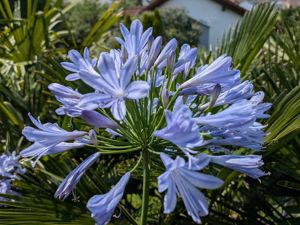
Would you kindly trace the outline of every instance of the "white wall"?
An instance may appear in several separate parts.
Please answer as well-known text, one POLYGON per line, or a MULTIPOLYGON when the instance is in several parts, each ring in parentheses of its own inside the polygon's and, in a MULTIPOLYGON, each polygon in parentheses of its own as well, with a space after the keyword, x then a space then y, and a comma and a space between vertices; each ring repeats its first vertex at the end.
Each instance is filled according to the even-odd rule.
POLYGON ((187 12, 189 16, 202 23, 209 27, 209 42, 213 48, 216 45, 217 39, 220 41, 224 32, 231 26, 236 24, 236 22, 243 17, 239 14, 229 9, 225 8, 220 4, 212 0, 170 0, 163 4, 161 8, 172 7, 179 7, 184 8, 187 12))

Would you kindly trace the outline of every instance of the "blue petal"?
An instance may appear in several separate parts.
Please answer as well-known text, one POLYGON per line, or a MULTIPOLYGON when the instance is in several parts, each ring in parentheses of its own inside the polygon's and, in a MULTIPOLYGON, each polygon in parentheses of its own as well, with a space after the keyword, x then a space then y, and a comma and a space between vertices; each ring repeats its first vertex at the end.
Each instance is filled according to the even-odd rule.
POLYGON ((211 189, 215 189, 218 188, 223 185, 224 182, 220 179, 213 176, 197 172, 188 170, 187 169, 183 169, 179 172, 182 173, 182 177, 188 182, 199 188, 211 189))
POLYGON ((111 108, 111 109, 112 114, 116 120, 123 120, 125 119, 126 111, 125 101, 122 100, 118 100, 114 102, 111 108))
POLYGON ((90 156, 86 159, 69 174, 68 175, 63 181, 57 190, 54 196, 57 198, 61 199, 65 199, 68 196, 79 181, 81 177, 89 167, 91 167, 96 161, 100 155, 100 154, 101 153, 97 152, 90 156))
POLYGON ((128 59, 123 68, 121 71, 120 78, 120 88, 121 86, 124 90, 126 88, 130 81, 137 67, 137 58, 135 57, 131 57, 133 58, 128 59))
POLYGON ((117 129, 118 127, 118 125, 113 121, 104 116, 99 113, 95 111, 82 111, 82 118, 89 124, 97 128, 106 128, 117 129))
POLYGON ((148 94, 150 87, 148 83, 144 81, 133 81, 126 89, 126 98, 133 99, 138 99, 146 97, 148 94))

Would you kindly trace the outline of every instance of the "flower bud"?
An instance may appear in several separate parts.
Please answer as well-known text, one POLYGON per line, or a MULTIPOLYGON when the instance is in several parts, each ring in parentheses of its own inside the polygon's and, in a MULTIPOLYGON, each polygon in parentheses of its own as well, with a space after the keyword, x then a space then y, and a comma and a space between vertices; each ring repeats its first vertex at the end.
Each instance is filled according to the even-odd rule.
POLYGON ((174 51, 172 51, 169 55, 167 59, 167 63, 168 71, 171 73, 173 73, 174 69, 176 56, 174 51))
POLYGON ((162 103, 164 108, 167 108, 167 106, 169 102, 169 94, 168 90, 164 87, 162 91, 162 103))

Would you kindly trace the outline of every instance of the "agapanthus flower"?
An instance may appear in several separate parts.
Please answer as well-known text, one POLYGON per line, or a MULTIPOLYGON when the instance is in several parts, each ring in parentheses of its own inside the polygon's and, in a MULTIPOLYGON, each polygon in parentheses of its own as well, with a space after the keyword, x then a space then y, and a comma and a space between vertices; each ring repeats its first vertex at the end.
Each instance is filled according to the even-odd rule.
MULTIPOLYGON (((0 157, 0 194, 19 195, 18 191, 13 190, 12 181, 21 179, 19 175, 23 175, 26 171, 23 167, 19 162, 19 160, 20 156, 14 151, 11 153, 3 153, 0 157)), ((0 197, 0 201, 13 201, 12 199, 4 198, 5 197, 0 197)))
POLYGON ((98 66, 100 74, 91 73, 85 70, 80 71, 80 76, 83 81, 90 86, 99 92, 94 94, 94 97, 89 100, 87 99, 88 102, 99 102, 99 107, 106 108, 111 108, 111 112, 116 120, 124 120, 126 113, 125 99, 138 99, 146 97, 148 94, 149 86, 147 82, 143 81, 134 81, 130 82, 133 74, 137 67, 137 62, 135 57, 128 59, 125 64, 120 63, 117 67, 114 62, 117 60, 121 61, 118 54, 113 55, 108 53, 102 53, 100 57, 98 66))
MULTIPOLYGON (((13 190, 12 189, 12 183, 11 185, 12 180, 10 179, 6 179, 4 180, 0 180, 0 194, 13 195, 18 196, 19 194, 19 193, 13 190)), ((0 201, 12 201, 9 199, 4 197, 0 197, 0 201)), ((1 203, 0 205, 1 207, 1 203)))
MULTIPOLYGON (((253 94, 253 86, 251 82, 250 81, 246 81, 226 91, 219 94, 216 101, 215 100, 214 106, 218 106, 227 104, 231 104, 239 100, 246 99, 250 98, 253 94)), ((205 104, 198 108, 201 109, 205 109, 209 104, 207 103, 205 104)))
POLYGON ((175 160, 171 159, 167 154, 161 153, 160 156, 162 161, 166 168, 166 172, 158 177, 158 188, 159 192, 167 191, 164 198, 164 213, 170 213, 175 210, 176 204, 176 195, 182 198, 184 204, 187 211, 188 215, 190 215, 195 222, 201 223, 200 217, 208 215, 208 203, 205 197, 198 188, 211 189, 215 189, 223 185, 223 181, 213 176, 205 174, 196 171, 194 170, 199 170, 206 166, 208 165, 208 161, 204 161, 202 164, 203 167, 199 167, 190 169, 188 165, 183 158, 177 156, 175 160))
POLYGON ((189 72, 190 68, 192 68, 194 67, 197 56, 197 48, 191 48, 190 45, 186 44, 182 45, 180 50, 178 60, 174 66, 175 67, 173 73, 171 74, 176 75, 184 70, 185 72, 185 76, 187 76, 189 72))
POLYGON ((262 150, 263 140, 266 134, 263 130, 266 127, 255 120, 262 118, 268 118, 268 115, 264 112, 271 107, 271 103, 261 103, 263 96, 262 94, 258 92, 253 95, 250 100, 244 99, 239 100, 235 102, 227 108, 222 111, 215 114, 210 114, 201 116, 196 118, 197 124, 204 126, 199 129, 213 137, 206 142, 210 147, 214 145, 218 145, 237 146, 248 148, 255 150, 262 150))
POLYGON ((96 225, 106 225, 110 220, 115 210, 123 196, 125 188, 130 178, 130 174, 128 171, 119 181, 108 193, 99 195, 96 195, 89 199, 88 203, 87 204, 87 208, 91 211, 92 215, 91 215, 94 219, 96 221, 96 225))
MULTIPOLYGON (((248 127, 247 129, 235 130, 236 131, 225 129, 215 129, 211 128, 211 130, 207 130, 207 134, 211 135, 212 138, 206 141, 206 145, 207 144, 211 146, 237 146, 251 149, 256 150, 258 151, 262 149, 263 141, 263 140, 266 134, 262 129, 266 126, 258 125, 256 125, 260 123, 254 123, 253 125, 248 127)), ((227 150, 229 149, 223 148, 223 150, 227 150)))
POLYGON ((144 51, 142 55, 141 62, 141 66, 140 66, 142 70, 141 70, 142 72, 144 68, 148 70, 153 66, 159 54, 162 47, 162 37, 160 36, 156 38, 155 38, 148 47, 148 51, 144 51))
POLYGON ((210 64, 211 65, 206 65, 199 68, 194 76, 180 85, 179 88, 184 89, 188 88, 191 90, 187 93, 194 93, 207 94, 211 92, 215 86, 215 85, 219 84, 223 91, 227 90, 237 85, 241 82, 240 77, 240 72, 237 70, 231 68, 232 64, 232 58, 225 55, 222 55, 210 64))
POLYGON ((76 117, 81 116, 82 111, 85 110, 90 110, 90 111, 98 108, 98 104, 93 103, 91 102, 85 103, 84 99, 89 98, 89 94, 84 95, 75 90, 74 91, 71 87, 67 87, 56 83, 51 83, 48 87, 50 91, 54 94, 57 100, 63 104, 60 108, 56 109, 56 113, 59 115, 65 115, 65 114, 72 117, 76 117))
POLYGON ((19 162, 19 160, 20 156, 14 151, 11 153, 3 153, 0 157, 0 177, 2 177, 6 179, 16 179, 18 178, 18 174, 23 174, 25 173, 25 169, 23 168, 19 162))
POLYGON ((254 123, 255 119, 256 119, 255 114, 255 107, 250 101, 246 100, 242 100, 238 101, 233 104, 227 108, 215 114, 208 115, 202 116, 196 118, 197 124, 206 125, 214 127, 232 129, 242 129, 249 126, 254 123))
MULTIPOLYGON (((194 158, 199 158, 199 160, 200 164, 203 160, 203 156, 209 158, 210 162, 221 165, 228 168, 244 173, 251 177, 255 179, 257 179, 262 176, 268 175, 268 173, 266 173, 260 169, 258 168, 263 166, 264 164, 260 155, 220 155, 218 156, 201 154, 197 156, 194 158)), ((197 164, 197 159, 195 163, 197 164)))
POLYGON ((269 115, 264 113, 271 108, 272 104, 270 103, 262 103, 262 102, 264 98, 264 93, 260 91, 255 93, 250 100, 255 106, 256 118, 259 119, 264 119, 269 118, 269 115))
MULTIPOLYGON (((176 39, 172 39, 162 48, 162 37, 159 36, 152 41, 150 42, 149 40, 148 45, 146 49, 146 46, 141 56, 141 58, 139 66, 140 71, 139 71, 141 74, 145 72, 145 70, 149 71, 150 69, 154 68, 158 70, 158 72, 162 70, 167 64, 168 61, 170 57, 175 59, 174 57, 177 44, 177 43, 176 39)), ((155 70, 151 70, 151 72, 155 72, 155 70)), ((174 70, 170 68, 169 68, 169 70, 174 70)), ((175 66, 175 61, 174 64, 175 66)))
POLYGON ((93 68, 96 64, 97 60, 95 59, 91 59, 90 56, 88 49, 89 48, 85 48, 84 51, 83 58, 81 55, 78 51, 74 50, 70 50, 68 54, 68 56, 71 62, 62 62, 61 65, 67 70, 73 72, 66 77, 66 80, 70 81, 74 81, 80 79, 79 72, 82 69, 89 70, 93 70, 93 68))
POLYGON ((89 168, 94 164, 100 155, 100 154, 98 151, 87 158, 72 171, 69 174, 62 182, 57 190, 55 194, 55 197, 61 199, 65 199, 71 192, 79 181, 82 176, 86 171, 89 168))
POLYGON ((22 132, 28 141, 35 143, 30 146, 22 150, 19 154, 23 157, 28 157, 37 158, 36 161, 41 157, 49 153, 49 151, 53 152, 56 146, 60 150, 59 144, 63 144, 65 150, 70 149, 74 147, 74 143, 68 143, 67 141, 75 140, 80 137, 87 135, 87 132, 83 131, 67 131, 61 128, 55 123, 47 123, 43 124, 38 120, 34 119, 29 113, 29 116, 32 122, 37 128, 35 128, 28 126, 25 127, 22 132))
POLYGON ((166 44, 158 56, 154 63, 154 66, 157 66, 158 69, 161 69, 167 65, 167 60, 169 56, 175 52, 177 45, 177 40, 173 38, 166 44))
POLYGON ((140 56, 143 50, 147 44, 150 36, 151 36, 152 32, 152 28, 148 28, 144 33, 143 31, 143 27, 142 23, 138 20, 134 20, 131 25, 130 30, 129 30, 121 23, 120 25, 120 29, 124 40, 116 36, 116 40, 124 47, 129 58, 136 56, 140 56))
POLYGON ((165 111, 167 126, 160 130, 154 131, 153 135, 158 137, 169 141, 175 144, 185 152, 196 153, 189 148, 192 148, 203 144, 203 138, 200 134, 199 129, 193 117, 192 118, 192 113, 187 106, 183 106, 175 112, 171 112, 168 110, 165 111))

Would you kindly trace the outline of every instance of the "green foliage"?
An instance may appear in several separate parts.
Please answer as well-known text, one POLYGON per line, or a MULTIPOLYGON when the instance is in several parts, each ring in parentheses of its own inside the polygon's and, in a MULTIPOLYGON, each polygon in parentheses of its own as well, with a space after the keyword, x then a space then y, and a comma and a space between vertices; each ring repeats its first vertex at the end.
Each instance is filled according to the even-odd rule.
POLYGON ((188 16, 186 12, 182 9, 176 8, 172 8, 168 9, 164 9, 159 12, 162 16, 162 21, 165 32, 166 35, 168 39, 172 38, 176 38, 178 40, 178 44, 181 45, 185 43, 187 43, 194 46, 198 46, 199 44, 199 39, 201 32, 201 27, 199 23, 193 19, 188 16))
POLYGON ((164 34, 164 28, 162 23, 162 19, 158 10, 156 10, 152 13, 149 13, 147 12, 143 14, 142 19, 143 26, 146 28, 153 27, 153 36, 157 36, 161 34, 164 34))
MULTIPOLYGON (((225 170, 220 171, 226 181, 221 195, 217 191, 212 199, 210 217, 205 221, 214 224, 298 224, 300 219, 299 195, 300 179, 299 167, 300 157, 299 152, 300 144, 299 140, 300 128, 300 99, 299 92, 300 88, 299 57, 299 21, 292 20, 287 20, 270 5, 262 5, 249 12, 239 24, 225 35, 217 55, 222 53, 226 53, 233 56, 235 66, 241 69, 245 78, 252 80, 257 88, 265 92, 267 100, 274 104, 269 113, 272 115, 268 122, 265 151, 263 153, 263 158, 266 164, 265 170, 270 172, 270 176, 262 178, 261 183, 241 176, 238 182, 235 174, 225 170)), ((202 59, 207 62, 216 53, 212 52, 202 59)))
POLYGON ((120 3, 116 2, 112 4, 111 5, 94 25, 89 32, 85 38, 83 39, 82 46, 88 46, 95 42, 99 41, 100 37, 106 32, 114 25, 118 22, 121 15, 121 13, 119 10, 119 4, 120 3))
MULTIPOLYGON (((1 142, 2 147, 7 150, 15 148, 19 143, 13 140, 20 138, 21 130, 23 127, 22 123, 27 122, 27 112, 35 114, 39 112, 43 113, 47 111, 49 107, 43 105, 47 98, 43 93, 44 87, 38 73, 43 72, 42 59, 53 56, 64 51, 65 44, 62 40, 69 32, 63 29, 57 31, 56 27, 60 22, 60 15, 70 9, 72 4, 62 9, 62 3, 59 1, 46 1, 43 10, 39 10, 39 0, 27 1, 26 8, 25 18, 19 17, 21 14, 21 8, 15 7, 14 11, 12 10, 8 0, 3 0, 0 5, 0 12, 3 19, 1 21, 4 26, 0 36, 0 48, 1 50, 0 59, 0 121, 1 133, 0 138, 6 140, 1 142)), ((21 3, 17 1, 14 3, 21 3)))
POLYGON ((122 3, 121 2, 123 8, 132 7, 139 6, 143 5, 143 0, 123 0, 122 3))
POLYGON ((272 5, 262 5, 249 12, 245 13, 243 20, 240 21, 236 26, 231 28, 226 34, 224 34, 220 48, 216 51, 217 55, 224 54, 230 55, 234 60, 234 66, 240 69, 242 74, 246 74, 246 73, 260 51, 270 36, 271 32, 272 32, 277 21, 277 12, 272 5))
POLYGON ((80 2, 73 7, 69 12, 65 14, 65 17, 70 29, 73 31, 75 37, 77 42, 81 43, 88 34, 89 32, 96 23, 105 12, 108 8, 109 6, 105 4, 99 4, 99 1, 93 0, 85 0, 81 2, 80 2))
MULTIPOLYGON (((58 0, 54 1, 49 0, 45 1, 42 10, 39 0, 22 2, 21 6, 26 6, 26 13, 21 13, 25 10, 17 6, 14 11, 8 0, 4 0, 0 2, 0 13, 3 19, 0 21, 3 25, 0 35, 0 127, 2 131, 0 135, 1 140, 0 145, 3 149, 9 150, 14 148, 19 145, 19 142, 13 140, 19 140, 23 126, 28 123, 28 111, 34 115, 46 116, 51 120, 54 107, 44 103, 49 99, 49 92, 46 86, 51 82, 65 83, 64 77, 67 75, 58 62, 63 61, 62 55, 66 53, 69 49, 76 48, 81 44, 74 37, 72 32, 68 27, 65 18, 65 14, 74 7, 74 4, 63 5, 62 1, 58 0)), ((99 18, 83 40, 84 46, 89 46, 100 41, 103 36, 116 22, 121 14, 117 12, 118 2, 108 8, 99 18)), ((20 1, 15 1, 16 5, 20 5, 20 1)))
MULTIPOLYGON (((95 0, 85 0, 84 2, 80 2, 76 5, 64 15, 66 22, 74 35, 76 42, 82 47, 91 46, 92 49, 98 52, 109 49, 111 47, 116 47, 117 42, 115 41, 114 37, 118 35, 118 26, 121 15, 120 7, 121 5, 119 1, 115 1, 112 5, 105 4, 95 0)), ((71 37, 68 37, 67 40, 71 42, 71 37)))
POLYGON ((143 24, 145 28, 153 27, 154 35, 162 35, 165 41, 169 40, 172 38, 176 38, 179 45, 187 43, 193 46, 199 46, 199 40, 201 32, 201 25, 196 21, 188 16, 186 12, 182 9, 178 8, 169 8, 167 9, 156 10, 153 12, 147 12, 143 13, 140 17, 143 24))

